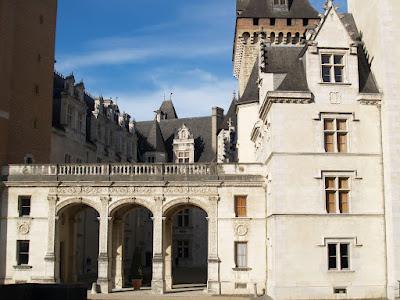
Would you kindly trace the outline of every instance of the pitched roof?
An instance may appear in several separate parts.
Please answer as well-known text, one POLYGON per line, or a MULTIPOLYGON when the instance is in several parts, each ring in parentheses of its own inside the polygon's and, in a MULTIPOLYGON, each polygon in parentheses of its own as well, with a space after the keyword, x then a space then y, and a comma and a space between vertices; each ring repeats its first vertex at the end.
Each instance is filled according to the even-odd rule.
POLYGON ((160 127, 159 123, 157 120, 153 120, 150 128, 146 136, 147 136, 146 143, 147 141, 148 151, 150 151, 165 153, 166 149, 163 136, 160 127))
POLYGON ((349 34, 352 40, 357 41, 357 40, 361 40, 361 36, 360 35, 353 16, 351 13, 341 13, 343 14, 339 14, 340 19, 342 23, 345 27, 349 34))
POLYGON ((231 103, 227 113, 224 118, 221 127, 221 129, 225 129, 225 130, 229 129, 229 120, 231 120, 232 124, 232 125, 236 127, 237 123, 237 117, 236 110, 237 100, 235 96, 231 103))
POLYGON ((165 119, 177 119, 178 117, 172 101, 173 100, 164 100, 161 105, 159 109, 162 114, 163 114, 165 119))
POLYGON ((258 83, 259 75, 258 71, 259 67, 258 59, 257 59, 254 65, 251 73, 247 82, 247 84, 244 91, 242 95, 239 99, 238 104, 241 104, 254 102, 259 101, 259 90, 258 83))
POLYGON ((273 0, 238 0, 237 3, 238 17, 241 18, 304 18, 317 19, 319 15, 312 5, 310 4, 308 0, 289 0, 289 10, 281 9, 274 9, 273 0), (243 11, 240 14, 239 11, 243 11))
POLYGON ((304 47, 282 46, 271 46, 266 48, 264 55, 265 55, 266 59, 265 73, 288 73, 293 66, 293 64, 298 58, 304 47))
POLYGON ((286 76, 284 80, 282 82, 277 89, 279 91, 298 91, 300 92, 309 91, 305 69, 304 62, 300 59, 298 58, 293 64, 286 76))
POLYGON ((362 93, 380 93, 377 83, 373 74, 370 68, 370 65, 367 57, 364 50, 361 45, 359 46, 358 47, 358 58, 359 80, 359 92, 362 93))
MULTIPOLYGON (((188 127, 194 136, 195 144, 195 162, 213 162, 216 160, 216 156, 212 148, 212 125, 211 116, 209 117, 186 118, 178 119, 172 119, 162 120, 158 123, 162 134, 169 162, 173 162, 173 142, 175 135, 179 128, 184 124, 188 127)), ((141 156, 147 151, 151 151, 147 142, 148 134, 153 123, 153 121, 147 121, 143 122, 138 122, 136 126, 138 134, 139 154, 141 156)))

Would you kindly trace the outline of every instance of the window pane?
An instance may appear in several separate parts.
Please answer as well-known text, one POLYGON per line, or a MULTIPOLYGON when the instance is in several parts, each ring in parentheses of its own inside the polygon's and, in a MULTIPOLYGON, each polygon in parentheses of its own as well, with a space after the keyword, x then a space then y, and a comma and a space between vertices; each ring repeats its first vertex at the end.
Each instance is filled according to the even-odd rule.
POLYGON ((326 193, 326 208, 328 213, 336 213, 336 207, 335 203, 336 193, 337 192, 329 191, 327 192, 326 193))
POLYGON ((332 133, 326 133, 325 136, 325 151, 328 152, 334 152, 334 134, 332 133))
POLYGON ((336 244, 328 244, 328 269, 337 269, 337 263, 336 248, 336 244))
POLYGON ((236 243, 236 266, 239 267, 247 267, 247 243, 236 243))
POLYGON ((331 82, 331 78, 330 73, 331 67, 329 66, 323 66, 322 68, 322 72, 323 82, 331 82))
POLYGON ((341 131, 347 131, 347 120, 337 120, 337 129, 341 131))
POLYGON ((326 177, 325 180, 325 188, 328 189, 335 189, 336 185, 335 182, 335 178, 333 177, 326 177))
POLYGON ((343 82, 343 67, 338 67, 336 65, 334 69, 335 73, 335 82, 343 82))
POLYGON ((349 269, 349 244, 340 244, 340 252, 341 258, 340 256, 341 264, 341 269, 349 269))
POLYGON ((347 146, 347 134, 338 134, 338 152, 345 153, 348 151, 347 146))
POLYGON ((349 187, 349 178, 339 178, 339 188, 342 189, 348 189, 349 187))
POLYGON ((339 65, 343 64, 343 56, 341 55, 335 55, 334 58, 334 64, 341 64, 339 65))
POLYGON ((321 56, 322 64, 328 64, 330 63, 330 59, 331 55, 322 54, 324 55, 321 56))
POLYGON ((324 122, 324 130, 334 130, 334 120, 332 119, 325 119, 324 122))
POLYGON ((31 201, 30 197, 21 197, 19 200, 19 215, 20 217, 25 216, 29 216, 30 214, 30 205, 31 201))
POLYGON ((236 196, 235 199, 235 213, 236 217, 246 217, 247 211, 247 200, 246 196, 236 196))
POLYGON ((27 265, 29 262, 29 241, 17 241, 17 264, 20 265, 27 265))
POLYGON ((339 195, 339 205, 340 213, 349 213, 348 196, 348 192, 340 192, 339 195))

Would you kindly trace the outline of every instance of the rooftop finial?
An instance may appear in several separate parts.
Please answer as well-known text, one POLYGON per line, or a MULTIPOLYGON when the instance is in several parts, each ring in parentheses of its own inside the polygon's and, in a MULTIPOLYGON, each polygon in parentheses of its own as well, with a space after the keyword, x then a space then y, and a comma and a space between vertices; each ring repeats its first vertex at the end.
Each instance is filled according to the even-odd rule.
POLYGON ((324 7, 326 10, 332 7, 333 7, 333 0, 326 0, 324 7))

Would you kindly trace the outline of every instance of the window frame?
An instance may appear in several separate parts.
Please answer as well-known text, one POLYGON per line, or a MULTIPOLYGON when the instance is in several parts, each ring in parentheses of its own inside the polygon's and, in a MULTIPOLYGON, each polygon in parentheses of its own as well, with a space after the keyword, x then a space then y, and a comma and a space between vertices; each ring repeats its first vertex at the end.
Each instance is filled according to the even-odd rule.
POLYGON ((324 153, 330 154, 334 153, 338 153, 343 154, 351 153, 351 133, 352 131, 350 114, 325 114, 321 116, 322 126, 322 146, 324 153), (346 147, 347 147, 346 151, 339 151, 339 137, 344 135, 346 136, 346 147), (333 135, 333 142, 332 140, 333 147, 333 151, 327 151, 326 135, 333 135), (338 129, 338 121, 342 121, 341 120, 346 122, 346 130, 342 130, 338 129), (326 121, 332 120, 334 125, 334 129, 326 129, 326 121))
POLYGON ((180 259, 188 259, 191 257, 190 248, 190 241, 188 240, 177 240, 177 257, 180 259))
POLYGON ((19 217, 30 217, 31 213, 32 203, 32 197, 29 195, 20 195, 22 196, 18 196, 18 213, 19 217), (22 212, 24 208, 28 207, 29 212, 27 213, 29 214, 23 214, 22 212), (22 202, 24 200, 29 200, 29 205, 23 205, 22 202))
POLYGON ((351 203, 352 181, 352 176, 348 174, 332 174, 326 173, 323 177, 325 208, 325 212, 329 215, 347 215, 351 214, 351 203), (341 206, 341 202, 340 197, 343 194, 347 194, 347 212, 342 212, 341 206), (329 207, 329 202, 328 193, 334 194, 335 208, 335 212, 330 212, 329 207), (329 178, 334 179, 335 185, 333 188, 327 187, 327 181, 329 178), (340 179, 347 179, 347 188, 340 188, 340 179))
POLYGON ((320 51, 319 59, 320 61, 320 79, 321 83, 326 84, 348 84, 347 68, 348 64, 346 52, 344 51, 340 51, 336 50, 338 51, 320 51), (336 68, 341 68, 342 70, 342 81, 336 81, 336 77, 335 72, 336 68), (329 67, 329 81, 325 81, 324 78, 324 70, 323 72, 324 67, 329 67), (340 64, 336 64, 335 61, 335 56, 342 56, 342 63, 340 64), (329 63, 323 63, 323 56, 329 56, 329 63))
POLYGON ((327 270, 330 272, 347 272, 352 270, 351 265, 351 242, 349 241, 344 240, 342 241, 331 241, 327 242, 327 270), (330 253, 330 246, 334 246, 335 247, 335 251, 336 267, 331 269, 330 264, 330 258, 333 257, 330 253), (342 248, 343 244, 347 246, 347 255, 343 255, 342 252, 342 248), (344 256, 347 260, 347 268, 343 268, 342 265, 343 264, 342 260, 344 256))
POLYGON ((235 195, 234 198, 234 208, 235 218, 247 218, 248 216, 248 195, 235 195), (238 203, 239 198, 244 199, 245 205, 243 206, 244 205, 239 206, 238 203), (244 209, 244 214, 241 213, 240 214, 239 209, 244 209))
MULTIPOLYGON (((29 265, 30 253, 30 241, 28 240, 17 240, 16 251, 16 261, 18 266, 27 266, 29 265), (27 244, 28 248, 28 250, 23 252, 19 249, 21 249, 22 244, 27 244), (21 255, 27 256, 26 257, 26 263, 25 263, 22 262, 21 255)), ((23 261, 25 262, 25 260, 23 261)))
POLYGON ((181 228, 185 228, 190 226, 190 210, 188 209, 183 209, 177 213, 177 226, 181 228))
POLYGON ((183 164, 190 163, 190 151, 188 150, 178 150, 177 153, 177 158, 176 162, 179 164, 183 164))
POLYGON ((249 252, 248 246, 248 242, 246 241, 235 241, 234 244, 234 252, 235 268, 240 269, 244 269, 248 268, 249 263, 248 262, 248 250, 249 252), (243 256, 242 254, 240 257, 244 257, 244 262, 246 262, 242 265, 241 266, 241 261, 239 258, 239 245, 244 245, 245 252, 243 256))

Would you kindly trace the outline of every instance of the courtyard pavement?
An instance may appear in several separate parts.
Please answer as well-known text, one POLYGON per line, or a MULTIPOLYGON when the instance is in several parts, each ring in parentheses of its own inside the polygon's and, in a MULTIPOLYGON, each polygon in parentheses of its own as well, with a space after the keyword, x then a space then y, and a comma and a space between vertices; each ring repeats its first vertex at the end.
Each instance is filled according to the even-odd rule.
POLYGON ((139 299, 148 300, 171 300, 175 299, 180 300, 239 300, 244 300, 255 299, 250 296, 215 296, 207 295, 204 291, 170 292, 163 295, 156 295, 152 294, 150 290, 145 290, 137 291, 127 290, 129 291, 118 292, 114 292, 106 295, 104 294, 94 294, 96 295, 89 294, 87 299, 96 300, 141 300, 139 299))

